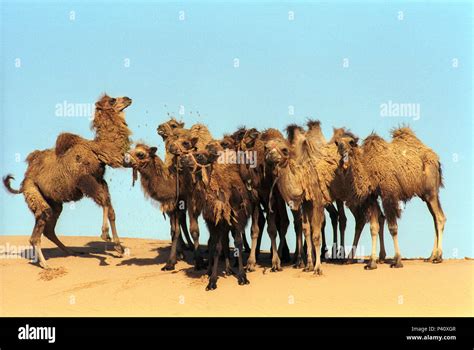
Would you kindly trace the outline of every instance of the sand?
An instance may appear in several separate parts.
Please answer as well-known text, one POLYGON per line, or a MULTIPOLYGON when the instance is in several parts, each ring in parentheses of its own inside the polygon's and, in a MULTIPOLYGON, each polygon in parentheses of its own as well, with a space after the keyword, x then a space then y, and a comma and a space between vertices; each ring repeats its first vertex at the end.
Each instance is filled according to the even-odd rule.
MULTIPOLYGON (((117 257, 110 244, 102 243, 98 237, 77 237, 63 236, 62 241, 69 247, 90 254, 77 257, 66 256, 44 238, 44 252, 53 271, 45 271, 20 257, 6 259, 4 254, 0 260, 0 316, 473 316, 473 281, 474 263, 471 259, 446 260, 441 264, 424 263, 420 260, 405 260, 403 269, 391 269, 388 264, 380 265, 377 270, 365 271, 362 263, 347 265, 323 263, 324 276, 320 277, 287 266, 282 272, 273 273, 268 270, 268 260, 254 272, 247 274, 251 285, 239 286, 235 277, 220 277, 216 291, 205 292, 207 277, 203 271, 195 272, 190 264, 192 255, 187 251, 187 262, 179 262, 175 272, 160 271, 169 253, 169 242, 154 240, 123 238, 123 243, 129 250, 129 256, 117 257)), ((0 236, 0 246, 11 248, 20 245, 28 245, 28 236, 0 236)))

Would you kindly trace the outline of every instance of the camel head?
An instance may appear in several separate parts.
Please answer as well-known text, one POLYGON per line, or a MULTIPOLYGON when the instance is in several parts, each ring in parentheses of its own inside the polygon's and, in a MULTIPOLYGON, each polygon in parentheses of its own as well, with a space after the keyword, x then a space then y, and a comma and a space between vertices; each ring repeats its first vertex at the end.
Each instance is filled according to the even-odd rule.
POLYGON ((183 168, 188 170, 194 173, 200 170, 201 168, 210 166, 212 164, 217 161, 221 153, 224 152, 224 148, 221 145, 222 140, 213 140, 207 144, 204 150, 196 150, 181 155, 179 159, 179 165, 183 168))
POLYGON ((176 118, 171 118, 171 119, 164 123, 160 124, 157 128, 157 133, 165 140, 170 136, 174 134, 177 129, 183 129, 184 127, 184 122, 180 122, 175 119, 176 118))
POLYGON ((247 128, 244 126, 242 126, 238 128, 231 136, 234 140, 236 145, 239 145, 242 140, 244 137, 247 131, 247 128))
POLYGON ((194 137, 187 133, 183 133, 182 135, 172 134, 167 140, 167 152, 176 156, 181 156, 196 150, 196 146, 199 139, 198 137, 194 137))
POLYGON ((225 134, 220 142, 221 147, 224 149, 235 150, 236 146, 235 140, 233 139, 232 135, 225 134))
POLYGON ((291 146, 289 142, 283 138, 276 138, 266 141, 264 151, 266 163, 270 165, 275 166, 285 167, 288 163, 291 153, 291 146))
POLYGON ((305 130, 300 126, 296 124, 291 124, 286 127, 286 129, 287 137, 291 145, 295 145, 296 143, 304 140, 305 138, 305 130))
POLYGON ((149 165, 153 161, 156 156, 157 147, 151 147, 144 144, 139 143, 131 150, 126 154, 125 159, 125 167, 129 167, 133 168, 133 185, 137 178, 137 172, 143 169, 149 165))
POLYGON ((241 145, 241 149, 245 151, 254 147, 256 141, 260 135, 260 133, 256 128, 252 128, 247 130, 246 130, 245 134, 244 134, 240 143, 241 145))
POLYGON ((350 159, 357 150, 358 144, 358 139, 355 135, 348 131, 341 132, 339 129, 335 129, 335 134, 330 142, 334 142, 338 148, 338 152, 341 156, 340 165, 344 170, 348 169, 350 165, 350 159), (337 138, 336 135, 336 130, 338 130, 337 133, 337 138))
POLYGON ((104 94, 100 99, 100 100, 96 102, 95 107, 96 105, 96 110, 103 111, 108 111, 108 112, 112 111, 124 117, 123 110, 132 104, 132 100, 128 97, 118 97, 114 98, 104 94))

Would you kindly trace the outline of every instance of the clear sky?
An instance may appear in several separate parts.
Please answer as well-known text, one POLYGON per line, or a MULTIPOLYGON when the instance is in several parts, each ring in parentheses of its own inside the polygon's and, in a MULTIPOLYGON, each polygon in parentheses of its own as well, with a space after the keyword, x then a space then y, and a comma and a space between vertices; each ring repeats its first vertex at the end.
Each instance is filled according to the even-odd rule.
MULTIPOLYGON (((405 123, 410 125, 421 139, 441 156, 446 187, 441 190, 441 201, 448 220, 445 231, 444 254, 445 258, 473 256, 472 75, 472 7, 471 3, 449 4, 352 2, 322 3, 203 2, 199 3, 145 2, 131 4, 107 2, 65 2, 1 2, 1 150, 0 154, 1 174, 13 173, 17 179, 13 187, 18 187, 26 168, 25 157, 30 151, 52 147, 59 133, 65 131, 91 137, 88 117, 57 116, 57 105, 63 103, 94 103, 101 93, 133 97, 133 105, 127 109, 127 119, 135 140, 143 140, 164 152, 162 140, 156 133, 156 125, 168 119, 167 112, 181 117, 189 126, 198 121, 207 124, 216 138, 242 124, 259 128, 274 127, 282 129, 289 123, 303 123, 307 117, 320 118, 327 139, 332 135, 332 126, 347 126, 363 138, 374 130, 386 139, 392 127, 405 123), (419 109, 419 116, 381 116, 381 105, 391 103, 393 107, 408 103, 419 109), (184 114, 180 116, 180 106, 184 106, 184 114)), ((119 236, 169 239, 169 226, 156 205, 145 199, 139 185, 132 188, 130 170, 108 170, 106 174, 116 212, 119 236)), ((415 199, 408 203, 399 224, 399 238, 402 255, 411 257, 428 256, 433 246, 434 228, 431 216, 421 200, 415 199)), ((89 198, 66 206, 57 227, 59 235, 100 235, 102 212, 89 198)), ((22 196, 11 196, 1 189, 0 234, 30 235, 34 222, 22 196)), ((370 251, 369 229, 365 228, 361 242, 366 254, 370 251)), ((350 212, 346 243, 352 243, 354 225, 350 212)), ((392 242, 388 233, 385 240, 389 255, 393 254, 392 242)), ((295 249, 293 229, 288 234, 291 250, 295 249)), ((207 231, 202 224, 202 242, 207 242, 207 231)))

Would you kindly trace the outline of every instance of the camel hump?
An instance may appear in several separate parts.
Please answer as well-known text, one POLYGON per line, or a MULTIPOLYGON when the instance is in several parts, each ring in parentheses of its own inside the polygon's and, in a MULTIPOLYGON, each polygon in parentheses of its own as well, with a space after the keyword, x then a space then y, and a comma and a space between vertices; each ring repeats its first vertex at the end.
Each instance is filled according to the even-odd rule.
POLYGON ((402 139, 413 139, 413 138, 418 140, 413 130, 410 128, 406 126, 398 128, 396 128, 391 130, 391 135, 393 139, 397 139, 395 138, 402 139))
POLYGON ((58 137, 56 141, 55 150, 55 152, 57 156, 61 156, 66 153, 66 151, 83 140, 80 136, 74 134, 68 133, 63 133, 58 136, 58 137))

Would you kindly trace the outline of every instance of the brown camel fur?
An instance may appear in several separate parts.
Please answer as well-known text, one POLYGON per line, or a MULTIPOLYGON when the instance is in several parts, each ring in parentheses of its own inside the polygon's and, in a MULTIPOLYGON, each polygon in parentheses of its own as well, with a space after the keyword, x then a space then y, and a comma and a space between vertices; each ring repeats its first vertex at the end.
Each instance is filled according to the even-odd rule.
MULTIPOLYGON (((199 198, 193 195, 193 185, 189 173, 182 173, 180 168, 177 164, 179 157, 192 151, 205 149, 205 143, 211 141, 212 137, 207 127, 201 124, 195 124, 189 129, 175 129, 175 132, 165 140, 167 154, 173 167, 177 170, 179 174, 177 187, 180 194, 184 199, 187 210, 190 223, 190 230, 193 241, 193 245, 195 264, 195 269, 200 269, 203 265, 202 259, 199 247, 199 231, 198 218, 201 213, 203 205, 199 198)), ((182 219, 185 221, 185 217, 182 219)))
POLYGON ((127 97, 114 98, 104 95, 96 104, 95 116, 91 126, 95 133, 95 140, 86 140, 80 136, 68 133, 60 134, 57 139, 55 148, 30 153, 26 159, 28 163, 28 167, 21 185, 20 190, 13 190, 10 186, 11 175, 4 177, 3 182, 7 189, 12 193, 23 193, 28 206, 35 216, 35 224, 30 242, 33 246, 38 257, 40 266, 44 268, 49 268, 41 250, 41 237, 43 233, 62 250, 69 254, 73 253, 56 236, 55 227, 62 210, 62 203, 80 200, 84 195, 91 198, 103 208, 103 215, 102 238, 110 241, 108 221, 111 227, 116 250, 120 253, 124 253, 116 230, 115 217, 107 184, 104 178, 105 166, 118 167, 123 166, 124 153, 129 149, 130 143, 129 137, 131 133, 126 123, 124 109, 128 107, 133 101, 127 97))
POLYGON ((178 195, 176 187, 176 179, 177 175, 175 169, 166 166, 164 162, 156 155, 157 147, 150 147, 139 142, 129 153, 129 164, 133 169, 135 182, 138 173, 140 173, 140 180, 142 189, 146 197, 149 197, 159 202, 162 210, 170 219, 172 246, 169 259, 162 270, 173 270, 178 259, 183 257, 182 250, 184 243, 180 233, 180 224, 183 231, 187 233, 184 207, 179 209, 180 201, 184 202, 185 198, 178 195))
MULTIPOLYGON (((257 196, 253 198, 255 208, 263 207, 266 213, 267 229, 271 242, 272 263, 271 272, 281 271, 281 262, 287 262, 291 261, 288 246, 286 240, 286 235, 289 225, 289 221, 285 203, 278 190, 274 185, 274 177, 272 172, 265 163, 264 148, 265 142, 271 139, 276 138, 283 137, 279 131, 271 128, 259 133, 255 128, 249 129, 242 127, 234 133, 232 137, 235 141, 237 146, 237 151, 249 152, 253 152, 256 160, 256 166, 252 167, 247 164, 240 164, 239 169, 241 177, 246 185, 247 189, 256 191, 257 196), (277 248, 276 239, 278 233, 280 242, 277 248)), ((251 253, 247 262, 247 270, 251 271, 255 270, 256 258, 256 254, 259 249, 258 239, 260 231, 252 230, 252 238, 251 253)), ((254 213, 252 224, 258 223, 256 227, 264 226, 258 224, 259 216, 263 214, 261 210, 254 213)), ((293 213, 295 218, 294 222, 295 228, 298 232, 300 223, 299 216, 293 213)))
MULTIPOLYGON (((300 149, 302 148, 303 142, 307 142, 308 149, 312 154, 314 156, 320 156, 319 150, 321 146, 325 145, 326 141, 320 127, 320 122, 309 119, 307 123, 308 129, 305 133, 303 128, 297 125, 292 124, 287 127, 287 137, 291 145, 300 149)), ((343 249, 338 252, 337 249, 337 229, 339 217, 339 214, 344 215, 344 207, 338 203, 338 209, 335 208, 333 204, 330 204, 325 208, 329 213, 333 230, 333 241, 334 243, 332 253, 332 257, 338 257, 343 249)), ((325 228, 326 222, 325 217, 322 226, 322 257, 326 257, 327 248, 325 236, 325 228)), ((341 244, 344 244, 343 236, 341 234, 341 244)), ((299 239, 302 239, 302 235, 299 233, 299 239)))
POLYGON ((189 172, 194 181, 194 195, 203 198, 204 205, 202 212, 210 233, 209 256, 209 283, 205 290, 212 290, 217 288, 217 271, 219 257, 224 250, 224 256, 228 255, 228 250, 223 248, 226 244, 229 232, 233 232, 235 244, 234 254, 238 259, 239 270, 237 275, 239 285, 249 284, 244 267, 242 255, 243 246, 242 238, 251 210, 251 204, 246 187, 241 179, 237 168, 228 164, 220 164, 217 160, 222 149, 218 142, 213 142, 203 151, 194 151, 180 156, 180 165, 189 172))
MULTIPOLYGON (((342 158, 340 166, 347 172, 352 188, 353 197, 347 202, 358 204, 366 200, 373 201, 380 197, 387 220, 389 229, 393 239, 395 250, 394 262, 391 266, 397 268, 403 267, 398 242, 398 231, 397 220, 401 214, 399 206, 400 201, 405 202, 416 196, 425 201, 433 218, 435 227, 435 242, 431 256, 426 260, 436 263, 442 262, 442 237, 446 219, 439 200, 439 189, 443 186, 440 160, 436 153, 421 142, 410 128, 404 127, 392 130, 392 142, 387 142, 377 135, 373 134, 366 138, 360 147, 357 144, 358 139, 346 134, 337 141, 339 152, 342 158)), ((376 235, 378 222, 371 211, 372 251, 371 257, 366 269, 373 269, 377 267, 375 258, 376 242, 376 235)))
MULTIPOLYGON (((380 246, 378 262, 384 262, 386 255, 384 240, 384 230, 385 218, 377 201, 370 203, 355 204, 350 202, 352 195, 352 189, 350 181, 345 171, 339 167, 336 172, 336 177, 331 190, 338 206, 339 215, 340 231, 342 246, 344 246, 344 235, 346 224, 346 219, 343 209, 341 212, 340 208, 345 201, 355 219, 355 231, 353 243, 348 258, 353 258, 347 262, 355 262, 355 255, 358 243, 365 224, 371 219, 367 214, 367 210, 374 211, 374 214, 378 216, 379 232, 378 231, 380 246), (343 216, 342 221, 340 216, 343 216)), ((346 136, 356 139, 357 137, 348 130, 344 128, 333 128, 333 135, 329 143, 336 144, 340 138, 346 136)))

